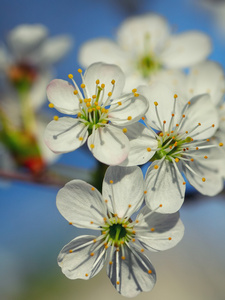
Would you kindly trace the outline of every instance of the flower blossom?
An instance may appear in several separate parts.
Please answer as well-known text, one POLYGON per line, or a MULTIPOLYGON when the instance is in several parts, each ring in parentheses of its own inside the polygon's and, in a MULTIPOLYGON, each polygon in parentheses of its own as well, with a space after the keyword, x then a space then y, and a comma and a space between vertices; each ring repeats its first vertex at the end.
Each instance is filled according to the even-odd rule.
POLYGON ((152 211, 145 205, 139 212, 143 202, 145 193, 143 176, 140 168, 136 166, 128 168, 124 167, 112 166, 107 169, 103 183, 103 190, 102 194, 91 185, 81 180, 74 180, 66 184, 58 193, 56 202, 58 209, 70 224, 78 227, 96 230, 100 230, 100 236, 90 235, 85 235, 77 237, 64 246, 58 257, 58 263, 61 268, 63 273, 70 279, 89 279, 96 275, 107 261, 107 274, 116 290, 124 296, 133 297, 143 291, 149 291, 153 288, 156 281, 156 275, 155 270, 149 259, 146 255, 151 251, 162 251, 173 247, 182 239, 184 231, 184 227, 179 217, 179 213, 169 214, 161 214, 162 204, 152 211), (132 214, 139 211, 136 219, 132 219, 132 214))
POLYGON ((0 140, 0 168, 8 170, 16 169, 19 165, 25 167, 35 174, 43 171, 47 163, 54 161, 58 157, 48 149, 43 141, 43 132, 47 122, 44 117, 37 113, 46 98, 46 87, 53 74, 52 65, 62 58, 72 46, 72 38, 66 35, 47 38, 48 32, 46 27, 40 24, 22 24, 10 31, 7 37, 7 47, 1 44, 0 49, 0 93, 1 97, 0 102, 0 121, 1 125, 0 140))
POLYGON ((168 24, 164 18, 155 14, 144 14, 146 15, 137 16, 129 18, 122 23, 117 32, 117 42, 104 38, 94 39, 83 44, 80 50, 79 57, 80 64, 85 67, 94 62, 101 61, 120 65, 126 76, 126 82, 125 91, 129 91, 133 85, 147 85, 155 79, 160 79, 168 69, 179 69, 189 67, 206 59, 211 52, 211 42, 208 36, 201 32, 197 31, 189 31, 177 34, 171 34, 171 30, 168 24))
POLYGON ((129 141, 125 134, 127 125, 138 121, 144 115, 148 108, 147 100, 133 89, 133 92, 125 95, 121 95, 125 79, 123 72, 118 66, 99 63, 95 63, 90 66, 82 76, 82 69, 78 69, 82 79, 82 83, 80 86, 83 91, 84 97, 70 73, 69 78, 73 81, 73 85, 64 80, 56 79, 51 82, 47 88, 47 95, 50 102, 49 107, 55 107, 59 112, 75 116, 58 118, 58 115, 47 127, 45 133, 45 141, 48 147, 53 151, 57 153, 63 153, 72 151, 83 145, 87 139, 88 146, 94 157, 105 164, 114 165, 121 163, 127 157, 129 150, 129 141))
POLYGON ((175 94, 166 86, 160 83, 149 86, 142 86, 138 88, 138 92, 142 93, 149 101, 149 109, 144 120, 146 126, 140 123, 128 127, 126 133, 130 140, 130 150, 128 158, 121 165, 129 166, 143 164, 148 161, 152 162, 146 173, 146 189, 148 192, 146 196, 146 201, 150 208, 154 209, 158 206, 159 202, 163 204, 162 213, 171 213, 179 210, 184 200, 185 190, 185 181, 181 173, 183 172, 186 178, 197 190, 203 194, 211 196, 217 194, 222 190, 224 173, 223 168, 225 162, 218 146, 223 146, 223 142, 216 145, 210 144, 210 139, 217 130, 219 123, 217 111, 211 100, 209 95, 203 94, 195 96, 186 102, 179 95, 175 94))

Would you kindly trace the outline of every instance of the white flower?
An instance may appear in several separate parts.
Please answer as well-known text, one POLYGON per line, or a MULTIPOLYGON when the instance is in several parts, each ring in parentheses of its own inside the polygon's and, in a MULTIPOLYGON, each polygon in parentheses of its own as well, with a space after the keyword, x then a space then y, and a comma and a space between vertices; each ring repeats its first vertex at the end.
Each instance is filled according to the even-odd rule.
MULTIPOLYGON (((212 196, 220 192, 223 187, 223 176, 222 171, 225 162, 218 146, 208 143, 218 127, 219 123, 217 111, 211 100, 209 95, 205 94, 194 96, 191 100, 187 102, 183 100, 164 85, 159 83, 146 87, 143 86, 138 88, 138 92, 142 93, 149 101, 149 109, 146 115, 145 123, 147 127, 139 123, 128 127, 126 133, 130 140, 130 152, 128 158, 121 164, 129 166, 145 163, 151 159, 152 162, 146 174, 147 204, 152 210, 158 206, 159 202, 163 204, 162 213, 171 213, 179 210, 183 202, 185 193, 185 182, 181 174, 182 171, 190 183, 201 193, 212 196)), ((224 146, 221 142, 219 146, 224 146)))
POLYGON ((164 18, 155 14, 144 14, 146 15, 131 17, 124 21, 119 28, 117 34, 117 43, 105 38, 94 39, 85 43, 80 49, 79 58, 80 64, 86 67, 93 62, 100 61, 117 64, 122 68, 127 78, 126 82, 125 91, 130 90, 134 84, 136 85, 147 84, 156 77, 161 78, 161 70, 166 69, 173 69, 189 67, 207 58, 211 51, 211 43, 209 37, 203 33, 198 31, 189 31, 179 34, 171 35, 169 26, 164 18))
POLYGON ((29 94, 31 101, 32 107, 36 109, 40 107, 44 102, 46 98, 45 91, 46 87, 52 76, 52 65, 61 59, 68 51, 72 45, 72 39, 70 36, 64 35, 48 38, 48 31, 46 27, 40 24, 23 24, 16 27, 11 31, 9 33, 7 39, 8 45, 8 49, 2 45, 0 48, 0 71, 5 77, 7 89, 6 92, 10 92, 13 96, 13 90, 26 85, 30 87, 29 94))
POLYGON ((115 126, 126 126, 138 121, 144 115, 148 108, 147 101, 144 97, 136 93, 136 89, 133 89, 133 93, 121 95, 125 79, 124 74, 118 66, 99 63, 95 63, 88 68, 83 77, 81 69, 78 70, 82 78, 82 82, 81 86, 84 96, 82 94, 71 74, 69 76, 72 80, 74 85, 70 84, 66 81, 58 79, 52 81, 47 88, 47 95, 50 102, 50 107, 55 107, 59 112, 76 116, 74 117, 68 117, 56 118, 47 126, 45 134, 45 140, 48 147, 53 151, 57 153, 63 153, 72 151, 81 146, 88 140, 88 146, 94 157, 105 164, 114 165, 121 163, 127 157, 129 150, 129 141, 125 134, 126 128, 119 128, 115 126))
POLYGON ((58 263, 61 268, 63 273, 70 279, 89 279, 96 275, 102 268, 106 261, 108 261, 107 274, 117 291, 124 296, 133 297, 143 291, 150 291, 153 287, 156 281, 156 276, 154 268, 145 252, 152 251, 162 251, 173 247, 182 239, 184 231, 184 227, 179 217, 179 213, 171 214, 159 214, 162 208, 160 204, 156 209, 152 211, 147 207, 142 208, 135 220, 131 219, 133 213, 139 210, 144 200, 144 184, 142 172, 139 167, 117 167, 108 167, 103 183, 103 192, 102 196, 94 187, 83 181, 79 180, 74 180, 66 184, 59 192, 57 196, 57 206, 61 214, 68 220, 69 224, 82 228, 97 230, 101 232, 99 236, 89 235, 80 236, 74 239, 65 246, 61 251, 58 257, 58 263))

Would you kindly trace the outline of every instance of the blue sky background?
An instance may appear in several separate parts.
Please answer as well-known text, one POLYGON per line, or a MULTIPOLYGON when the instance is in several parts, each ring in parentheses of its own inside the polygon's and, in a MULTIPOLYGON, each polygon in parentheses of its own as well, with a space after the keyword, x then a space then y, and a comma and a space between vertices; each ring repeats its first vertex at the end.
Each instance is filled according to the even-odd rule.
MULTIPOLYGON (((82 299, 88 297, 87 290, 84 295, 77 284, 64 278, 56 263, 57 254, 63 246, 82 231, 69 226, 56 209, 55 200, 57 189, 44 186, 20 182, 2 182, 0 188, 0 297, 3 292, 3 300, 35 299, 35 292, 38 299, 78 299, 72 297, 78 289, 82 299), (60 288, 60 284, 71 291, 71 298, 66 291, 60 288), (54 287, 49 291, 47 286, 54 287), (58 297, 55 291, 59 291, 58 297)), ((166 16, 175 33, 193 29, 201 30, 211 36, 214 46, 214 50, 210 58, 217 61, 225 67, 225 59, 224 54, 225 46, 224 37, 218 34, 212 16, 198 5, 193 5, 198 1, 190 0, 139 0, 135 1, 109 0, 84 0, 80 1, 72 0, 56 1, 1 0, 0 7, 0 41, 5 41, 8 32, 16 26, 23 23, 42 23, 48 27, 50 35, 67 34, 74 36, 75 43, 73 48, 64 60, 56 65, 57 78, 66 79, 68 73, 75 73, 78 67, 77 56, 80 45, 87 40, 96 37, 106 37, 113 38, 119 25, 126 17, 151 11, 166 16), (130 5, 126 6, 130 1, 130 5)), ((223 286, 218 280, 209 279, 210 271, 225 278, 225 263, 224 255, 225 251, 224 236, 225 222, 224 224, 225 203, 223 197, 216 197, 212 199, 196 196, 192 202, 182 208, 181 215, 185 224, 187 233, 181 246, 177 246, 176 255, 183 257, 180 263, 186 271, 192 273, 190 258, 188 249, 193 252, 202 264, 198 272, 202 278, 196 285, 192 296, 186 299, 215 299, 222 300, 223 286), (206 298, 210 294, 208 285, 218 292, 218 298, 206 298), (207 270, 207 265, 211 257, 214 261, 214 269, 210 264, 207 270), (197 246, 197 250, 193 247, 193 243, 197 246), (205 289, 202 295, 200 289, 205 289), (206 272, 209 277, 204 278, 206 272), (187 247, 191 246, 191 250, 187 247)), ((60 159, 60 163, 86 167, 93 167, 95 163, 94 159, 80 149, 73 153, 63 155, 60 159)), ((108 287, 113 299, 120 299, 109 285, 102 292, 102 298, 97 293, 99 282, 97 278, 95 282, 96 293, 92 293, 93 299, 105 299, 108 287)), ((158 281, 153 300, 162 299, 163 285, 158 281)), ((172 300, 181 299, 170 286, 171 290, 167 290, 168 295, 173 295, 172 300)), ((159 257, 167 264, 167 253, 162 253, 159 257)), ((193 289, 192 282, 187 280, 186 285, 188 290, 193 289)), ((81 284, 83 289, 89 289, 88 282, 81 284)), ((168 255, 171 261, 175 259, 171 250, 168 255)), ((159 269, 163 271, 163 267, 158 259, 159 269)))

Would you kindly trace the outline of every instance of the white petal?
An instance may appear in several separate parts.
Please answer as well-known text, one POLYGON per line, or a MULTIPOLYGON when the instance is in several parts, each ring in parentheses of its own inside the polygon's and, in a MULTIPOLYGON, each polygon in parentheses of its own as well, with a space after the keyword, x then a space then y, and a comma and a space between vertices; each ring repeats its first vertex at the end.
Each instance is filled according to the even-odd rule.
POLYGON ((124 93, 129 93, 135 88, 136 88, 141 85, 148 85, 148 80, 147 78, 143 78, 142 74, 138 71, 140 70, 133 69, 132 62, 131 64, 130 62, 130 67, 131 65, 132 69, 130 69, 125 73, 126 77, 126 80, 124 90, 123 88, 124 93))
POLYGON ((117 34, 118 36, 118 42, 123 49, 127 51, 130 51, 134 53, 139 53, 143 54, 146 50, 146 42, 148 42, 147 45, 149 45, 149 51, 157 53, 162 49, 169 35, 169 30, 168 25, 165 19, 159 15, 153 14, 147 14, 140 16, 128 18, 123 22, 119 29, 117 34))
POLYGON ((46 89, 49 83, 52 78, 52 71, 48 69, 46 69, 39 72, 38 76, 32 86, 30 92, 30 96, 32 107, 36 110, 42 106, 45 103, 46 99, 46 89))
POLYGON ((129 145, 129 141, 125 134, 123 133, 122 129, 117 128, 111 125, 106 126, 108 127, 100 127, 93 132, 88 139, 88 146, 95 158, 104 163, 108 165, 115 165, 119 164, 127 158, 130 146, 129 145))
POLYGON ((49 84, 47 88, 47 94, 48 100, 52 103, 53 103, 55 108, 62 113, 69 114, 76 114, 79 110, 79 101, 75 95, 73 93, 75 89, 73 85, 68 82, 64 80, 58 79, 53 79, 49 84))
POLYGON ((157 209, 157 212, 162 213, 173 213, 179 210, 183 203, 185 194, 185 184, 183 184, 184 180, 180 172, 177 171, 173 165, 173 163, 166 160, 162 161, 154 161, 148 169, 145 177, 146 183, 146 192, 147 190, 146 199, 146 203, 151 210, 157 209), (163 207, 159 207, 160 204, 163 207))
POLYGON ((121 165, 126 166, 142 165, 143 164, 150 160, 151 158, 155 153, 154 148, 155 150, 158 146, 158 142, 151 131, 144 126, 144 125, 140 123, 136 123, 126 127, 127 130, 126 135, 128 138, 130 142, 130 148, 129 153, 127 159, 124 160, 121 165))
POLYGON ((46 38, 47 34, 47 28, 44 26, 40 24, 26 25, 28 24, 23 24, 16 27, 9 33, 8 40, 9 45, 15 56, 19 58, 25 56, 37 48, 40 44, 46 38))
MULTIPOLYGON (((199 150, 197 152, 199 156, 198 158, 195 158, 193 162, 187 162, 187 164, 195 173, 191 172, 183 163, 183 171, 187 179, 190 183, 192 185, 201 193, 209 196, 213 196, 217 194, 222 191, 223 187, 224 168, 225 164, 225 158, 223 153, 221 153, 220 149, 214 148, 209 149, 199 150), (206 160, 204 156, 209 156, 206 160), (206 178, 203 183, 202 178, 206 178)), ((195 150, 193 154, 197 154, 195 150)))
POLYGON ((202 61, 208 57, 212 50, 212 47, 210 39, 208 36, 201 32, 195 31, 189 31, 184 33, 172 36, 165 48, 163 52, 161 53, 160 58, 161 60, 167 68, 182 68, 189 67, 197 63, 202 61))
POLYGON ((78 148, 84 144, 88 136, 88 132, 86 126, 77 119, 67 117, 63 117, 58 119, 57 121, 54 120, 49 123, 45 130, 44 139, 46 144, 53 152, 58 153, 66 153, 74 150, 78 148), (82 136, 82 140, 78 139, 82 136))
MULTIPOLYGON (((122 104, 118 106, 118 104, 113 105, 111 106, 112 112, 109 111, 108 117, 109 116, 111 122, 115 125, 123 126, 124 125, 128 125, 138 121, 144 116, 148 109, 148 103, 146 98, 141 95, 137 97, 133 96, 133 94, 131 94, 127 96, 127 98, 123 101, 121 101, 122 104)), ((119 98, 118 101, 120 100, 119 98)))
POLYGON ((104 38, 97 38, 99 39, 95 39, 88 41, 82 45, 79 51, 79 55, 78 59, 80 64, 84 67, 86 68, 90 65, 96 62, 102 62, 110 64, 115 64, 121 67, 121 69, 125 72, 126 72, 128 63, 128 54, 121 49, 119 47, 116 43, 108 39, 104 38))
POLYGON ((221 101, 223 99, 225 87, 225 81, 223 68, 217 63, 212 61, 206 61, 199 64, 190 69, 190 73, 187 78, 188 78, 187 83, 187 91, 189 100, 193 95, 205 94, 203 93, 209 93, 212 101, 214 105, 218 105, 221 101))
MULTIPOLYGON (((175 91, 171 90, 165 85, 159 82, 155 82, 149 86, 141 86, 137 89, 139 94, 140 94, 147 98, 149 103, 149 108, 146 114, 147 119, 150 126, 156 129, 161 131, 162 129, 160 122, 166 121, 165 127, 166 131, 169 126, 174 105, 174 97, 175 91), (160 120, 159 122, 156 112, 156 108, 154 102, 157 102, 158 104, 157 108, 160 120)), ((184 102, 179 95, 176 101, 176 110, 174 120, 175 125, 179 120, 180 122, 181 112, 184 106, 184 102)))
POLYGON ((111 212, 116 213, 118 217, 122 217, 125 215, 123 214, 130 215, 139 209, 143 201, 144 189, 144 184, 142 172, 140 168, 136 166, 132 167, 126 167, 114 166, 108 168, 105 174, 103 185, 103 198, 108 200, 108 205, 111 212), (109 183, 112 179, 113 183, 109 183))
POLYGON ((149 291, 154 287, 156 280, 156 275, 155 270, 149 259, 145 255, 140 252, 138 252, 134 249, 129 249, 128 247, 124 247, 124 253, 125 259, 121 259, 121 253, 114 251, 113 264, 108 266, 107 271, 108 276, 116 290, 121 294, 126 297, 133 297, 137 296, 141 292, 145 292, 149 291))
MULTIPOLYGON (((179 213, 169 214, 163 214, 154 212, 148 216, 144 219, 138 222, 135 228, 136 232, 136 236, 139 241, 143 247, 151 251, 161 251, 169 249, 175 246, 182 239, 184 232, 184 226, 182 222, 179 217, 179 213), (137 231, 140 227, 141 232, 137 231)), ((142 219, 146 215, 151 211, 146 205, 137 217, 136 220, 142 219)))
POLYGON ((73 240, 65 246, 63 248, 59 254, 58 259, 58 263, 61 268, 63 273, 70 279, 83 279, 87 280, 99 273, 104 265, 106 257, 106 253, 104 247, 104 245, 97 250, 96 249, 100 242, 93 243, 93 240, 97 237, 93 236, 79 236, 73 240), (74 251, 71 253, 68 251, 70 250, 74 251), (91 253, 95 255, 92 256, 90 255, 91 253))
POLYGON ((71 48, 72 46, 73 41, 72 37, 65 35, 60 35, 62 36, 58 36, 46 39, 37 53, 37 58, 36 58, 40 64, 45 65, 49 65, 53 64, 57 62, 64 57, 71 48))
POLYGON ((96 229, 100 224, 104 224, 103 219, 105 217, 104 212, 103 206, 102 197, 98 190, 94 188, 89 184, 81 180, 72 180, 66 184, 63 188, 59 190, 56 200, 56 204, 58 209, 65 219, 69 222, 78 227, 85 228, 85 227, 90 228, 96 229))
POLYGON ((202 125, 198 127, 189 135, 196 140, 210 138, 216 131, 219 125, 218 113, 208 94, 203 94, 194 97, 190 100, 191 104, 189 105, 187 113, 180 131, 184 132, 186 131, 191 132, 192 129, 200 123, 202 125))
POLYGON ((118 98, 121 94, 123 90, 125 82, 125 76, 122 70, 117 65, 111 64, 102 63, 98 62, 100 63, 95 63, 89 66, 86 71, 84 75, 84 82, 90 95, 95 95, 96 91, 96 80, 100 80, 100 85, 105 84, 104 92, 105 92, 103 100, 104 103, 107 98, 108 98, 108 93, 112 91, 112 85, 111 81, 115 79, 115 85, 112 97, 113 99, 118 98))

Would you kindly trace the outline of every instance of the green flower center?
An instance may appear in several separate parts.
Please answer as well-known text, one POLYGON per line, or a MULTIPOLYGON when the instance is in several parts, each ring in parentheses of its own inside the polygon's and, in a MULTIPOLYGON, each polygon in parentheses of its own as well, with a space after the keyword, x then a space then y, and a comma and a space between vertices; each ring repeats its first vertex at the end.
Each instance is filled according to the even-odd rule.
POLYGON ((161 64, 160 63, 156 58, 154 55, 149 54, 145 54, 145 55, 140 57, 137 62, 137 68, 141 73, 144 78, 148 78, 151 75, 157 71, 161 68, 161 64))

